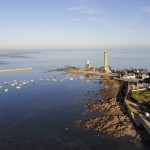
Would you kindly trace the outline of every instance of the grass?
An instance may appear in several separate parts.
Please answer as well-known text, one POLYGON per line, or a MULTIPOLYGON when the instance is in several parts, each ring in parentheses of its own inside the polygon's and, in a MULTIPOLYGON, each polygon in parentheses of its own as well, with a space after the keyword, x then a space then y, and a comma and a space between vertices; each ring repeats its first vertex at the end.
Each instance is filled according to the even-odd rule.
POLYGON ((146 112, 146 111, 150 113, 150 91, 142 91, 140 92, 133 92, 131 96, 131 98, 132 98, 138 102, 140 103, 140 107, 142 111, 146 112))
POLYGON ((133 92, 131 96, 131 98, 132 98, 137 101, 140 102, 145 101, 146 102, 150 102, 150 91, 142 91, 140 92, 133 92))

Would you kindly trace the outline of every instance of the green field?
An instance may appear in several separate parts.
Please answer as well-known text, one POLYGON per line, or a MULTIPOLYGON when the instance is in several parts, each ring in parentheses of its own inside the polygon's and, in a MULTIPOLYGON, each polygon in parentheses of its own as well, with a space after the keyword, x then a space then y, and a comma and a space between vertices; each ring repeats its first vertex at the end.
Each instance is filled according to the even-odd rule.
POLYGON ((146 111, 150 113, 150 91, 144 91, 140 92, 133 92, 131 96, 131 98, 132 98, 138 102, 141 104, 139 105, 142 111, 146 112, 146 111))
POLYGON ((145 101, 146 102, 150 102, 150 91, 142 91, 140 92, 133 92, 131 96, 131 98, 132 98, 137 101, 140 102, 145 101))

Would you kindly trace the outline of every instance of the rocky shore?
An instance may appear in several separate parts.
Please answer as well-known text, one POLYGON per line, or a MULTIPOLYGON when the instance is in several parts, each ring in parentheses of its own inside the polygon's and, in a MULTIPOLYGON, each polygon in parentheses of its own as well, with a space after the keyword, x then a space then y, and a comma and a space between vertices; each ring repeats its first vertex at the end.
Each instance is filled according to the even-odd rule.
MULTIPOLYGON (((69 67, 59 68, 52 71, 62 71, 75 74, 78 75, 91 75, 102 76, 100 77, 104 79, 100 81, 102 83, 103 87, 103 89, 98 93, 92 92, 94 98, 88 98, 88 100, 84 100, 84 102, 88 102, 85 107, 87 108, 86 112, 97 112, 98 116, 87 118, 89 119, 83 119, 75 121, 75 125, 79 128, 83 129, 84 130, 93 130, 99 132, 104 132, 110 135, 115 138, 126 137, 130 137, 134 139, 135 139, 140 136, 137 133, 132 121, 131 121, 129 116, 127 110, 125 109, 124 102, 125 95, 123 95, 122 83, 121 85, 120 82, 113 80, 110 79, 111 76, 116 76, 116 74, 112 73, 101 73, 99 70, 93 69, 87 71, 87 70, 83 68, 79 68, 68 66, 69 67), (98 100, 91 100, 95 98, 94 97, 102 97, 98 100)), ((83 113, 84 115, 87 113, 83 113)))
POLYGON ((88 111, 93 112, 97 112, 101 114, 101 117, 94 117, 84 120, 77 120, 76 122, 76 126, 85 130, 94 130, 100 132, 104 132, 108 134, 109 134, 115 138, 123 137, 125 136, 136 137, 137 134, 133 124, 129 117, 128 116, 122 100, 123 99, 119 83, 113 80, 107 80, 103 82, 104 86, 104 89, 99 93, 95 95, 103 97, 103 99, 86 104, 88 111))
POLYGON ((78 75, 89 75, 104 76, 105 77, 116 76, 116 73, 106 73, 108 74, 101 72, 100 71, 98 68, 92 68, 89 70, 84 69, 86 68, 80 68, 69 66, 67 66, 67 67, 55 69, 56 70, 48 70, 51 71, 62 71, 75 74, 78 75))

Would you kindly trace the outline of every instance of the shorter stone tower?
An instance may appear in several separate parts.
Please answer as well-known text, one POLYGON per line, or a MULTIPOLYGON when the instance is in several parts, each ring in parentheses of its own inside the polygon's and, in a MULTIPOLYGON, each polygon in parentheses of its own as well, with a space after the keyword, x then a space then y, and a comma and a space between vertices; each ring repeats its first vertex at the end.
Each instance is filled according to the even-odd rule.
POLYGON ((90 70, 91 66, 91 64, 89 60, 87 60, 86 63, 85 70, 88 71, 90 70))

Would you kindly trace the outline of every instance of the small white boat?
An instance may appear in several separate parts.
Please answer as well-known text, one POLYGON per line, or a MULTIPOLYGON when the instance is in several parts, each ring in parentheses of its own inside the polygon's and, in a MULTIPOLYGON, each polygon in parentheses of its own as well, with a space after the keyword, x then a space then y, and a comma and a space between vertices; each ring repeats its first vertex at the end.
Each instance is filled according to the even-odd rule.
POLYGON ((56 82, 57 80, 53 78, 52 81, 56 82))
POLYGON ((70 76, 70 80, 73 80, 72 76, 71 78, 70 76))
POLYGON ((3 90, 6 92, 8 92, 8 89, 3 90))
POLYGON ((9 85, 9 82, 4 82, 5 85, 9 85))
POLYGON ((14 84, 11 84, 11 86, 14 86, 14 84))
POLYGON ((0 90, 2 88, 1 84, 0 86, 0 90))
POLYGON ((20 86, 15 87, 18 89, 20 89, 20 86))
POLYGON ((82 80, 85 78, 82 76, 79 77, 81 81, 82 80))

